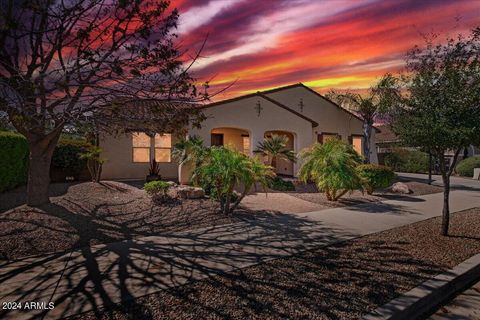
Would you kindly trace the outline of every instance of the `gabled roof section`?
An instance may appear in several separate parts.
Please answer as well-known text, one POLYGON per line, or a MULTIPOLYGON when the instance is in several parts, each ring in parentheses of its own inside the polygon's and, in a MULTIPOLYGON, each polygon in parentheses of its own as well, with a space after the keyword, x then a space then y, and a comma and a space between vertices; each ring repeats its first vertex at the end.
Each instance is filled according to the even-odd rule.
POLYGON ((311 123, 313 128, 314 127, 318 127, 318 123, 310 118, 305 116, 302 114, 275 100, 265 95, 262 92, 258 91, 260 92, 253 93, 224 100, 216 102, 211 103, 200 107, 202 109, 217 106, 223 104, 232 102, 249 98, 254 97, 258 97, 270 102, 277 106, 282 108, 303 119, 311 123))
POLYGON ((381 131, 381 133, 377 134, 376 137, 376 142, 379 143, 393 143, 398 142, 400 141, 399 137, 395 135, 395 134, 388 125, 382 125, 381 127, 380 125, 381 131))
MULTIPOLYGON (((342 107, 333 101, 320 94, 302 83, 297 83, 289 85, 267 90, 260 92, 263 94, 275 93, 276 92, 290 89, 300 87, 305 89, 311 92, 326 101, 332 104, 344 112, 348 113, 349 114, 359 120, 363 122, 363 121, 360 117, 346 109, 342 107)), ((381 132, 381 130, 376 127, 373 128, 377 131, 375 132, 381 132)))
POLYGON ((266 100, 271 102, 284 109, 291 112, 299 117, 312 123, 312 127, 317 127, 318 125, 318 123, 310 118, 303 115, 304 114, 299 113, 296 111, 275 100, 267 96, 260 92, 258 92, 258 95, 266 100))

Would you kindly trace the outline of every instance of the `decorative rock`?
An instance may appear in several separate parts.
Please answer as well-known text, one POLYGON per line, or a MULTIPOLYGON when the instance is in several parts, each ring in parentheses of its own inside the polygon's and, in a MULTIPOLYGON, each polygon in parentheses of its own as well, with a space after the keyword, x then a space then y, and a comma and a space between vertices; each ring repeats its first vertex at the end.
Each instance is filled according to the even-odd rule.
POLYGON ((180 198, 187 199, 195 199, 202 198, 205 196, 205 192, 202 188, 187 186, 179 186, 177 189, 177 194, 180 198))
POLYGON ((176 187, 177 185, 178 184, 172 181, 167 181, 167 184, 171 187, 176 187))
POLYGON ((413 191, 409 189, 409 187, 404 183, 400 182, 396 182, 391 186, 390 190, 395 193, 408 194, 414 193, 413 192, 413 191))

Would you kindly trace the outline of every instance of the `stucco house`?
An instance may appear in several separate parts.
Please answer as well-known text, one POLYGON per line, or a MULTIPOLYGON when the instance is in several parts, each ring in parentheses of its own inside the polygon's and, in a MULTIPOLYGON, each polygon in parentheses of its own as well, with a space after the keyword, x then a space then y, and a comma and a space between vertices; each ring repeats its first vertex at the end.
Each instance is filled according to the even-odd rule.
MULTIPOLYGON (((322 143, 329 139, 337 137, 351 144, 361 155, 363 142, 362 123, 361 119, 303 84, 299 83, 270 90, 262 91, 208 104, 200 107, 207 118, 202 124, 201 129, 189 128, 188 134, 201 136, 207 146, 216 145, 228 145, 251 156, 257 145, 266 137, 273 134, 283 134, 289 138, 289 147, 296 153, 316 142, 322 143)), ((153 157, 159 162, 162 177, 169 179, 178 179, 178 164, 173 161, 171 155, 172 147, 179 138, 167 133, 160 133, 151 138, 140 131, 121 136, 101 136, 100 145, 104 149, 103 156, 108 159, 103 168, 103 179, 144 179, 148 171, 149 163, 153 157)), ((277 174, 295 176, 301 164, 279 160, 276 169, 277 174)), ((377 163, 376 151, 372 147, 371 162, 377 163)), ((375 147, 375 133, 373 131, 371 145, 375 147)))

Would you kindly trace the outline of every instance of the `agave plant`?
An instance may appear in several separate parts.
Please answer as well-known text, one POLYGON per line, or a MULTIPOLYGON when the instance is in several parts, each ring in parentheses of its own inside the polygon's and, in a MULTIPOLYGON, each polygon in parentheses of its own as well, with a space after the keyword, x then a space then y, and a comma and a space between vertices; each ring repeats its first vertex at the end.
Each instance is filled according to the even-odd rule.
POLYGON ((302 160, 302 165, 299 171, 299 177, 305 182, 311 180, 315 182, 319 190, 325 193, 328 200, 332 201, 336 201, 348 191, 352 191, 361 187, 361 180, 357 174, 356 167, 361 163, 362 159, 352 147, 338 139, 334 139, 322 144, 316 143, 309 148, 302 151, 299 156, 302 160))
POLYGON ((254 153, 258 153, 269 157, 270 161, 270 165, 276 169, 277 159, 285 159, 292 162, 296 162, 296 158, 294 152, 287 147, 288 141, 288 137, 284 135, 280 135, 272 134, 271 137, 265 138, 264 141, 259 143, 254 153))

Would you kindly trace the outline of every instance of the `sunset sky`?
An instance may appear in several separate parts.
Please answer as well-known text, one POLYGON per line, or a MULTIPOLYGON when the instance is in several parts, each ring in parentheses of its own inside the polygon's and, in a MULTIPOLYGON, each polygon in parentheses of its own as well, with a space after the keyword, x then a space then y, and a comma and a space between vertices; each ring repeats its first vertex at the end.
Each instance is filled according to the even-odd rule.
POLYGON ((422 34, 439 33, 441 37, 466 32, 473 27, 480 24, 480 0, 389 0, 332 0, 328 1, 316 0, 172 0, 172 6, 177 7, 180 13, 179 30, 179 43, 184 48, 199 48, 205 36, 209 35, 202 59, 194 66, 194 74, 201 80, 211 79, 212 92, 235 81, 234 85, 222 95, 215 97, 216 100, 264 89, 301 82, 323 93, 331 88, 344 89, 359 89, 366 88, 387 71, 394 72, 402 68, 405 52, 416 44, 423 44, 422 34))

